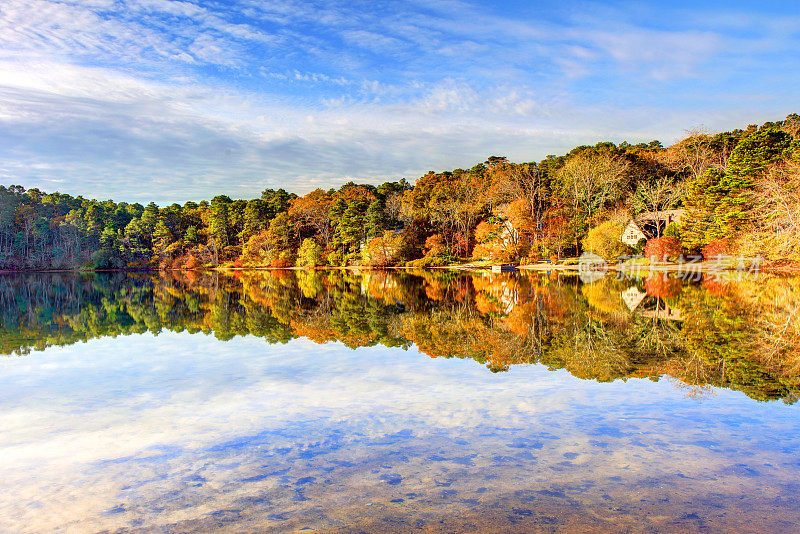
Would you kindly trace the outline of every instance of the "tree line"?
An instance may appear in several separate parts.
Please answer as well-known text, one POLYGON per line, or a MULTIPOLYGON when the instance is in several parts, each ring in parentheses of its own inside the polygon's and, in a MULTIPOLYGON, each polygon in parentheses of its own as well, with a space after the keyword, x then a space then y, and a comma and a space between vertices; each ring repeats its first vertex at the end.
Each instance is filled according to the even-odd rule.
POLYGON ((470 168, 427 173, 412 184, 403 179, 378 186, 350 182, 337 189, 318 189, 302 196, 282 190, 266 189, 259 198, 246 200, 220 195, 206 201, 164 206, 97 200, 15 186, 0 186, 0 269, 194 269, 218 267, 431 266, 482 259, 531 263, 546 259, 557 260, 589 250, 607 257, 652 251, 672 257, 684 252, 762 255, 770 261, 800 261, 800 116, 792 113, 785 120, 714 134, 696 130, 668 148, 658 141, 637 144, 604 142, 576 148, 561 157, 552 155, 539 162, 514 163, 498 155, 470 168), (681 222, 656 231, 649 241, 627 246, 619 241, 626 222, 643 212, 656 212, 675 208, 685 210, 681 222))

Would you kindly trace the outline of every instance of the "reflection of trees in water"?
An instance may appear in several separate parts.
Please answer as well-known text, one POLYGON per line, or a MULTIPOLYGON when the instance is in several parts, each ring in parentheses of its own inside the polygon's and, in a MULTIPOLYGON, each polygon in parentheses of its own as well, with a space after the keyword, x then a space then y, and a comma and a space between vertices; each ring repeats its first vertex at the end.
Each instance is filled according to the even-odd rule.
POLYGON ((792 316, 793 301, 797 294, 797 280, 771 276, 755 282, 723 283, 712 281, 704 284, 683 287, 678 305, 683 313, 682 335, 684 350, 680 361, 671 362, 669 373, 687 384, 699 386, 710 384, 737 389, 758 400, 783 399, 787 402, 795 402, 800 382, 797 371, 797 329, 782 329, 779 319, 792 316), (777 356, 768 349, 778 346, 793 347, 777 356))
POLYGON ((793 403, 798 393, 800 362, 797 349, 800 344, 800 279, 772 277, 756 282, 729 283, 707 280, 701 285, 684 285, 668 276, 633 283, 609 277, 587 285, 570 276, 493 275, 447 271, 238 271, 230 273, 175 272, 156 275, 138 273, 9 275, 0 277, 0 351, 19 354, 94 338, 165 330, 212 333, 221 340, 251 334, 277 344, 301 336, 319 343, 338 341, 351 348, 379 344, 406 348, 413 344, 430 357, 471 358, 497 373, 519 364, 540 363, 555 369, 565 369, 577 377, 605 381, 635 377, 657 378, 667 375, 694 397, 708 395, 712 386, 734 388, 758 400, 781 399, 793 403))
MULTIPOLYGON (((755 293, 759 296, 752 302, 755 333, 752 348, 761 355, 762 360, 768 365, 777 367, 785 374, 797 376, 800 372, 800 354, 797 349, 800 345, 800 302, 797 297, 800 293, 800 278, 787 278, 785 279, 770 279, 764 284, 757 284, 755 293)), ((752 288, 753 282, 748 283, 752 288)))

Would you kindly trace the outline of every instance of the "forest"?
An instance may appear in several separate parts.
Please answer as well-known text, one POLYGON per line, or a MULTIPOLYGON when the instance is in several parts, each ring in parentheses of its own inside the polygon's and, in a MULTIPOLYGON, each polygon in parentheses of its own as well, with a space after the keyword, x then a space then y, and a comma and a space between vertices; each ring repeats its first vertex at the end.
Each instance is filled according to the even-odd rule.
POLYGON ((17 273, 0 277, 0 354, 24 356, 52 345, 66 345, 102 337, 168 331, 212 334, 223 340, 252 335, 277 344, 304 337, 318 343, 339 342, 351 348, 379 345, 409 349, 412 345, 429 357, 472 359, 496 373, 516 365, 539 363, 553 370, 564 369, 578 378, 605 381, 633 378, 669 379, 691 396, 711 395, 711 386, 735 389, 758 401, 779 400, 793 404, 800 395, 800 279, 767 275, 757 282, 728 282, 707 278, 697 285, 664 275, 628 281, 608 277, 590 284, 582 284, 576 275, 554 274, 549 276, 501 275, 435 270, 365 271, 319 270, 235 271, 162 271, 158 273, 17 273))
POLYGON ((562 156, 551 155, 539 162, 513 163, 503 156, 493 156, 471 168, 425 174, 412 184, 405 179, 376 186, 350 182, 337 189, 315 190, 302 196, 279 189, 267 189, 256 199, 233 199, 222 194, 207 201, 163 206, 90 199, 18 186, 0 186, 0 270, 69 269, 192 270, 213 268, 358 266, 376 268, 395 266, 430 267, 480 260, 529 264, 544 260, 557 261, 590 251, 612 260, 632 253, 674 259, 685 253, 761 256, 770 263, 795 264, 800 262, 800 116, 792 113, 784 120, 714 134, 696 129, 668 148, 658 141, 636 144, 603 142, 576 148, 562 156), (625 244, 620 240, 627 223, 643 213, 658 213, 679 208, 684 216, 634 243, 625 244))

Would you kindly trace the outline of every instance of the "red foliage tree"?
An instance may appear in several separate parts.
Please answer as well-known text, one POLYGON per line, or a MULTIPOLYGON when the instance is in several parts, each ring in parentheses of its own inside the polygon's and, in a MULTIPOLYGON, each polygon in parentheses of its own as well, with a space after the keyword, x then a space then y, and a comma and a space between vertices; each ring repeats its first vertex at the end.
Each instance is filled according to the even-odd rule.
POLYGON ((171 264, 170 269, 176 271, 181 270, 184 268, 185 262, 185 258, 182 256, 177 256, 172 260, 171 264))
POLYGON ((425 248, 426 256, 434 257, 445 256, 448 252, 447 246, 445 240, 441 234, 435 234, 428 237, 425 242, 425 248))
POLYGON ((294 262, 291 257, 285 256, 280 256, 271 260, 269 265, 273 268, 283 269, 294 266, 294 262))
POLYGON ((661 261, 667 258, 680 256, 682 250, 682 246, 680 240, 673 236, 664 236, 648 240, 645 249, 645 256, 649 258, 655 257, 657 261, 661 261))
POLYGON ((711 242, 702 249, 703 258, 709 259, 718 258, 730 254, 731 250, 730 242, 726 239, 718 239, 711 242))

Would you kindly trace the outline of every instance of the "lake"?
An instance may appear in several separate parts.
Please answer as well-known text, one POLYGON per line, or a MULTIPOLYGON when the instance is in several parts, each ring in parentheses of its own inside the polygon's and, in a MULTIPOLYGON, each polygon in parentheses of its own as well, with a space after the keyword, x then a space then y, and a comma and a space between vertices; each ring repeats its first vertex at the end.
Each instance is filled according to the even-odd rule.
POLYGON ((763 275, 756 280, 707 279, 690 283, 663 275, 637 279, 609 276, 587 284, 568 274, 490 274, 443 271, 289 272, 242 271, 226 274, 177 273, 3 274, 0 283, 0 532, 254 532, 788 532, 800 525, 800 352, 800 278, 763 275))

